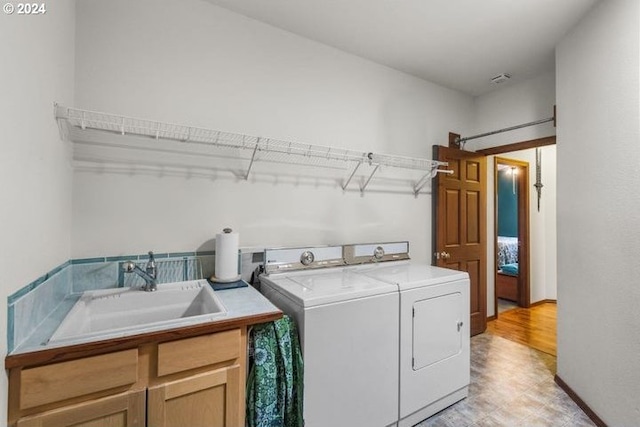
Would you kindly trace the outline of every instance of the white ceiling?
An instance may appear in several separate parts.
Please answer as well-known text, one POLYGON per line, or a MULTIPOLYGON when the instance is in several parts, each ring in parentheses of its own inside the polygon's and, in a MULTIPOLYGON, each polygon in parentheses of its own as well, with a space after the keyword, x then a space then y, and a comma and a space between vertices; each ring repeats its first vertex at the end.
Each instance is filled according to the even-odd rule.
POLYGON ((554 69, 554 46, 598 0, 206 0, 211 3, 302 36, 433 82, 473 95, 479 95, 505 85, 531 78, 554 69), (504 72, 511 74, 513 79, 499 86, 490 82, 491 77, 504 72))

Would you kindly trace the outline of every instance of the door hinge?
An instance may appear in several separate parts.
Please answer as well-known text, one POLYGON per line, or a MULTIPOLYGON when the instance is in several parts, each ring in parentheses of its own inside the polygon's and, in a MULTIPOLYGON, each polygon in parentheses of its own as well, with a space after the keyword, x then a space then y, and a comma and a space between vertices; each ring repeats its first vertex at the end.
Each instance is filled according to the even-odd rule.
POLYGON ((412 317, 415 317, 415 308, 412 308, 412 317))
POLYGON ((415 358, 412 357, 412 368, 415 368, 415 358))

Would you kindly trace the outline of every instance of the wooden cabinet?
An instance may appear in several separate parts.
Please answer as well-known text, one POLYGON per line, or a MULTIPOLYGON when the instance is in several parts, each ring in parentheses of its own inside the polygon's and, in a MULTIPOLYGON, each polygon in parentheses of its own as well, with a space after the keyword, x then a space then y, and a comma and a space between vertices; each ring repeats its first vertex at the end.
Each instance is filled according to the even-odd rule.
POLYGON ((246 332, 238 329, 158 344, 157 357, 157 385, 151 386, 148 393, 148 425, 154 427, 206 426, 211 427, 231 427, 244 426, 244 404, 246 341, 246 332))
POLYGON ((518 277, 504 274, 498 272, 496 275, 496 294, 497 298, 507 299, 511 301, 518 302, 518 277))
POLYGON ((136 427, 145 427, 145 391, 138 391, 119 394, 85 402, 31 416, 21 418, 17 423, 17 427, 136 427))
POLYGON ((26 409, 113 389, 130 386, 138 380, 138 353, 137 349, 129 350, 111 353, 21 370, 20 375, 20 391, 19 403, 20 409, 26 409))
POLYGON ((240 365, 232 366, 174 381, 149 389, 148 396, 148 425, 155 427, 172 427, 195 426, 224 427, 234 427, 244 425, 244 418, 240 412, 244 408, 239 399, 241 395, 240 365))
POLYGON ((44 365, 13 368, 9 371, 9 424, 19 427, 78 426, 86 427, 177 426, 221 426, 236 427, 244 425, 244 394, 246 370, 246 326, 225 331, 169 341, 146 343, 135 348, 44 365))

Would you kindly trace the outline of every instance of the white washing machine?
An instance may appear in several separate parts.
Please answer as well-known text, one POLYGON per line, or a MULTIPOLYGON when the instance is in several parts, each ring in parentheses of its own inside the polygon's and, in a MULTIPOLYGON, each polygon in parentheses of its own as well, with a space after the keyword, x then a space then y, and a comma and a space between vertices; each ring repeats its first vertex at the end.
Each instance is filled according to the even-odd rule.
POLYGON ((396 283, 376 280, 358 273, 353 267, 345 267, 342 245, 329 247, 265 250, 265 273, 261 277, 261 292, 277 306, 296 320, 299 329, 304 362, 304 415, 306 427, 382 427, 396 424, 398 419, 399 308, 399 295, 396 283))
MULTIPOLYGON (((470 377, 470 301, 468 273, 407 261, 362 265, 355 269, 364 276, 397 285, 400 297, 400 328, 399 427, 412 426, 467 396, 470 377)), ((372 249, 371 245, 359 245, 345 246, 347 262, 358 263, 367 258, 408 258, 408 243, 405 241, 407 254, 402 254, 403 247, 380 245, 372 249)))

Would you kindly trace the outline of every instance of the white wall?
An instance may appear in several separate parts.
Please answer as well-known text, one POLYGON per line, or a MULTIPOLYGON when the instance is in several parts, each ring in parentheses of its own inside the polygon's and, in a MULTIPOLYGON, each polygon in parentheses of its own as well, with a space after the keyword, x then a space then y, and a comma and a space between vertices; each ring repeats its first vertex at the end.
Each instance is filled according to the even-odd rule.
MULTIPOLYGON (((77 3, 76 100, 77 107, 309 143, 430 158, 432 144, 445 144, 449 130, 470 128, 473 106, 472 98, 277 29, 201 1, 92 1, 77 3)), ((343 194, 339 187, 300 182, 296 184, 254 178, 246 183, 222 174, 206 177, 169 176, 161 172, 144 174, 130 170, 119 173, 106 169, 82 168, 74 173, 73 232, 73 257, 157 251, 211 249, 210 239, 226 225, 240 231, 242 246, 295 245, 409 239, 413 259, 431 261, 431 196, 414 197, 410 194, 368 193, 362 198, 357 192, 343 194)))
POLYGON ((558 375, 610 426, 636 425, 640 419, 640 310, 640 287, 638 283, 637 258, 640 253, 640 228, 637 220, 640 209, 640 167, 639 128, 640 106, 639 92, 640 8, 637 0, 610 0, 599 4, 558 45, 556 53, 557 81, 557 106, 562 113, 558 127, 558 375))
MULTIPOLYGON (((535 78, 491 92, 475 98, 475 124, 474 135, 548 118, 553 117, 553 107, 555 103, 555 72, 550 72, 535 78)), ((471 150, 475 150, 545 137, 555 135, 555 129, 552 123, 546 123, 490 136, 469 141, 466 148, 471 150)))
MULTIPOLYGON (((541 180, 543 184, 540 213, 537 209, 537 193, 533 185, 536 181, 535 156, 535 149, 531 149, 501 154, 497 157, 523 161, 529 163, 529 194, 530 216, 529 220, 530 234, 530 303, 557 298, 556 265, 556 146, 546 146, 541 148, 542 152, 542 175, 541 180)), ((487 188, 488 223, 487 228, 488 241, 487 246, 488 261, 487 294, 487 312, 489 317, 495 314, 494 296, 495 292, 495 260, 494 256, 495 250, 493 238, 495 232, 494 211, 495 190, 494 167, 495 156, 487 156, 488 173, 487 188)))
MULTIPOLYGON (((47 12, 42 16, 24 16, 0 14, 0 56, 2 60, 0 79, 3 83, 0 98, 0 115, 3 119, 1 132, 0 181, 0 258, 2 277, 0 284, 0 299, 6 302, 6 297, 56 266, 70 258, 71 191, 71 171, 68 146, 60 141, 57 125, 53 117, 53 102, 73 102, 75 10, 75 1, 46 2, 47 12)), ((0 355, 6 355, 7 315, 6 303, 1 303, 0 309, 0 355)), ((0 375, 0 420, 6 420, 7 384, 5 375, 0 375)))
MULTIPOLYGON (((543 153, 542 181, 544 186, 542 192, 541 212, 537 212, 537 194, 533 185, 535 181, 535 149, 501 154, 501 157, 529 162, 530 205, 530 302, 557 298, 556 286, 556 147, 542 147, 543 153)), ((555 73, 552 72, 475 98, 475 127, 472 133, 477 134, 552 117, 555 100, 555 73)), ((487 316, 494 316, 495 279, 494 270, 495 266, 493 237, 495 232, 494 215, 494 156, 487 156, 487 183, 487 234, 488 238, 487 245, 488 264, 487 269, 487 316)), ((476 150, 555 135, 554 124, 550 123, 525 128, 470 141, 465 149, 476 150)))

